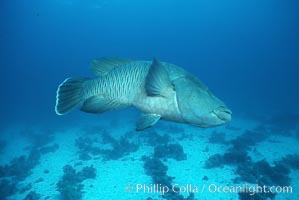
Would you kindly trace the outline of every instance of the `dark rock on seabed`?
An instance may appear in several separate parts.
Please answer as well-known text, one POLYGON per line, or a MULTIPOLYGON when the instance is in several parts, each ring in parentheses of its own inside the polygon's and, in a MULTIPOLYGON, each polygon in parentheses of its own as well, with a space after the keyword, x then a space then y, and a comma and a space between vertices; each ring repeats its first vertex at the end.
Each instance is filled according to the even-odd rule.
POLYGON ((168 159, 170 158, 174 159, 178 161, 186 160, 187 159, 187 155, 185 154, 182 146, 178 144, 170 144, 168 145, 159 145, 155 147, 154 152, 154 157, 163 159, 164 158, 168 159))
POLYGON ((83 191, 82 190, 84 186, 81 182, 87 179, 94 179, 96 176, 96 171, 94 167, 93 169, 93 166, 83 168, 81 171, 77 172, 76 171, 73 167, 69 165, 64 165, 63 170, 64 174, 61 180, 56 184, 57 188, 58 189, 56 190, 60 192, 61 198, 63 200, 78 200, 82 199, 83 195, 83 191))

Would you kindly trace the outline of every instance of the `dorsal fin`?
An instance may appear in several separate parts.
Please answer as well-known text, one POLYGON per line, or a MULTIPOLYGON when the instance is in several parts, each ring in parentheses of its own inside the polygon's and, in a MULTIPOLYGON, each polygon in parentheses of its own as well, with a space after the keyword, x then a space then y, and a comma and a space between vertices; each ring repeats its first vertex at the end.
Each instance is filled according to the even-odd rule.
POLYGON ((113 68, 121 66, 131 62, 135 60, 131 59, 123 58, 116 58, 102 57, 104 58, 95 59, 91 61, 90 67, 93 73, 98 76, 103 76, 110 72, 113 68))
POLYGON ((171 82, 167 72, 165 68, 158 60, 154 58, 150 67, 148 74, 146 78, 146 84, 145 88, 148 95, 151 96, 160 96, 164 97, 167 96, 168 92, 171 90, 173 90, 173 86, 171 82))

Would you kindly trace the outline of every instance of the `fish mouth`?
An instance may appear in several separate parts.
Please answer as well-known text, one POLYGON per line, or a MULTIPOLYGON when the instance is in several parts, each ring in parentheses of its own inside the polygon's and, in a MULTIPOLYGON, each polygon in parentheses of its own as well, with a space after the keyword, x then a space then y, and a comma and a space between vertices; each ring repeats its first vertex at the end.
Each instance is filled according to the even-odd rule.
POLYGON ((223 106, 219 107, 212 111, 219 119, 225 122, 227 122, 231 120, 232 111, 227 108, 223 106))

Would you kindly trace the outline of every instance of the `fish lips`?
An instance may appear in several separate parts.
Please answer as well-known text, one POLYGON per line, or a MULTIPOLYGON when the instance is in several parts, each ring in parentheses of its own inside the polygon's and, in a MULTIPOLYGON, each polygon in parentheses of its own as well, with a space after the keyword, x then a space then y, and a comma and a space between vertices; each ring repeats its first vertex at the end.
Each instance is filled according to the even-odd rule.
POLYGON ((216 109, 212 111, 219 119, 225 122, 227 122, 231 120, 232 111, 229 109, 225 107, 221 106, 222 107, 219 107, 216 109))

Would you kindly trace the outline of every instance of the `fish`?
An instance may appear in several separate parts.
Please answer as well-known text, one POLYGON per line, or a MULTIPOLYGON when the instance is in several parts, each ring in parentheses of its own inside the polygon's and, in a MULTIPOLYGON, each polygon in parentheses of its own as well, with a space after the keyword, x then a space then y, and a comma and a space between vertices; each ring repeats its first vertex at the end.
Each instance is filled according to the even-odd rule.
POLYGON ((133 106, 141 111, 141 115, 137 121, 135 130, 140 131, 153 126, 160 120, 170 121, 189 124, 195 126, 206 128, 225 124, 231 120, 232 111, 219 99, 209 90, 207 86, 194 75, 180 67, 167 62, 160 62, 155 58, 151 61, 147 61, 124 58, 102 57, 92 61, 90 67, 96 78, 67 78, 57 87, 55 111, 57 115, 64 115, 77 108, 84 112, 97 114, 128 107, 133 106))

